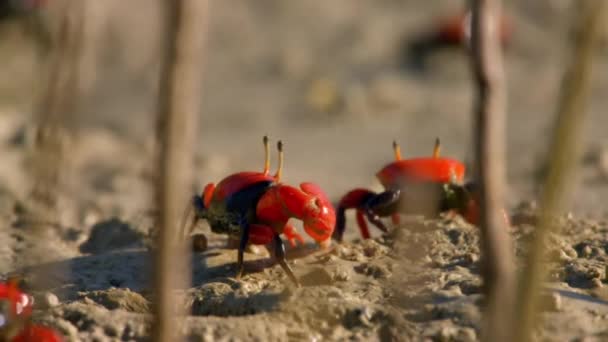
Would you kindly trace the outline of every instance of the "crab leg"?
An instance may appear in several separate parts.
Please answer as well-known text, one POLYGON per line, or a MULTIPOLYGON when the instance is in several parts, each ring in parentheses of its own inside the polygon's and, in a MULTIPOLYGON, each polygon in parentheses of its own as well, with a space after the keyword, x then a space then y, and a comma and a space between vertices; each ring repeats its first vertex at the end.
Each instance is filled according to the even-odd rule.
POLYGON ((243 258, 244 260, 244 251, 246 247, 249 240, 249 224, 244 220, 241 224, 241 237, 239 246, 237 254, 237 268, 236 279, 240 279, 243 273, 244 269, 243 258))
POLYGON ((292 280, 299 288, 300 284, 287 263, 285 257, 285 248, 284 244, 282 240, 277 233, 274 237, 275 244, 274 249, 275 258, 280 265, 283 269, 288 275, 291 280, 292 280))
MULTIPOLYGON (((375 193, 369 190, 360 188, 357 188, 347 193, 340 201, 338 207, 336 218, 336 225, 333 236, 336 241, 341 242, 344 234, 346 223, 345 213, 347 209, 356 208, 362 208, 363 204, 372 197, 376 195, 375 193)), ((361 224, 358 225, 361 227, 361 224)))
POLYGON ((387 190, 368 199, 363 208, 365 212, 367 219, 379 229, 386 233, 388 231, 386 227, 379 217, 382 216, 387 216, 394 213, 394 209, 391 209, 400 199, 401 192, 398 188, 393 190, 387 190))
POLYGON ((388 231, 388 230, 384 224, 380 219, 379 216, 374 213, 372 209, 367 209, 365 213, 368 220, 373 224, 379 229, 385 233, 389 232, 388 231))
POLYGON ((364 212, 361 210, 357 210, 356 213, 356 219, 363 239, 369 239, 371 236, 368 227, 366 220, 365 222, 364 212))

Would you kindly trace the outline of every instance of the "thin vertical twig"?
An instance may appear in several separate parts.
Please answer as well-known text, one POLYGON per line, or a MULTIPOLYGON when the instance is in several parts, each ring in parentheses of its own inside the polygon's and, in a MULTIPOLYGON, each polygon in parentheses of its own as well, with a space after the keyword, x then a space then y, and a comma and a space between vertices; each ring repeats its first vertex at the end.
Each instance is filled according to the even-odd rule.
MULTIPOLYGON (((81 0, 64 0, 55 4, 57 11, 49 31, 49 45, 44 47, 47 57, 46 63, 42 65, 43 69, 42 88, 35 106, 34 120, 36 125, 36 134, 34 138, 32 149, 28 154, 28 176, 31 182, 31 187, 27 196, 18 211, 20 223, 24 229, 24 236, 33 247, 18 252, 14 267, 18 269, 25 265, 44 262, 56 255, 56 251, 49 243, 52 234, 57 232, 56 227, 62 227, 62 215, 59 202, 70 168, 66 156, 69 152, 66 142, 72 134, 68 128, 68 117, 75 117, 78 111, 81 90, 80 83, 81 79, 78 67, 82 54, 82 26, 84 21, 81 0)), ((16 277, 24 276, 28 287, 33 288, 47 286, 51 279, 50 274, 64 273, 68 271, 63 265, 43 270, 36 269, 33 274, 22 269, 16 277)))
POLYGON ((521 277, 516 319, 514 328, 517 332, 517 341, 529 341, 538 322, 539 293, 546 276, 546 268, 542 266, 545 255, 545 241, 551 231, 557 232, 557 226, 551 223, 551 219, 560 209, 572 187, 576 165, 580 159, 582 136, 587 108, 592 70, 592 60, 608 15, 608 3, 604 0, 585 0, 576 4, 580 9, 576 27, 577 31, 571 64, 563 77, 552 144, 549 155, 548 173, 541 196, 541 211, 534 239, 529 247, 529 254, 526 265, 521 277))
POLYGON ((182 212, 188 203, 193 177, 193 161, 201 94, 201 82, 205 40, 208 22, 208 0, 164 0, 167 27, 159 93, 157 134, 160 142, 159 171, 157 194, 157 203, 159 211, 157 250, 155 261, 155 284, 156 302, 154 307, 155 321, 153 325, 153 337, 155 341, 176 341, 181 339, 180 328, 177 323, 177 319, 185 314, 185 309, 175 297, 175 290, 187 288, 190 281, 190 254, 189 245, 178 233, 178 226, 182 212))
POLYGON ((64 0, 59 6, 57 27, 51 35, 47 81, 37 111, 37 128, 32 159, 31 176, 33 185, 29 198, 29 213, 33 222, 45 222, 58 223, 57 198, 63 172, 63 161, 65 140, 67 137, 66 120, 76 109, 80 93, 80 75, 78 66, 82 57, 83 27, 84 20, 82 2, 73 0, 64 0))
POLYGON ((500 9, 500 0, 472 0, 471 35, 472 62, 477 91, 475 103, 475 149, 480 195, 481 218, 480 222, 484 288, 486 299, 484 322, 482 329, 482 340, 493 341, 511 341, 510 322, 515 289, 515 281, 512 242, 502 213, 505 176, 505 164, 504 149, 506 98, 505 79, 499 35, 500 9))

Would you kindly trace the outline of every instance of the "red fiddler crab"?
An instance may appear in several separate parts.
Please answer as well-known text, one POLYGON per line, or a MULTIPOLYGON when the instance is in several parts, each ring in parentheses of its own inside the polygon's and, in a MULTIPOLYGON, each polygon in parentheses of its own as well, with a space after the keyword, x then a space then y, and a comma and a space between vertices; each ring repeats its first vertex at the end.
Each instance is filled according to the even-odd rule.
POLYGON ((342 241, 345 228, 345 210, 350 209, 356 209, 356 218, 362 237, 367 240, 370 236, 366 219, 383 232, 388 232, 385 224, 381 221, 381 217, 391 216, 394 224, 398 224, 400 220, 399 213, 412 214, 434 215, 438 212, 455 212, 463 216, 469 223, 477 224, 479 219, 479 212, 476 186, 472 183, 463 183, 465 168, 464 164, 457 160, 440 156, 440 142, 437 138, 432 156, 407 159, 402 159, 400 147, 395 140, 393 144, 395 160, 381 169, 376 176, 386 190, 380 193, 361 188, 353 189, 343 196, 338 205, 336 229, 333 237, 338 241, 342 241))
POLYGON ((62 339, 57 332, 47 327, 30 323, 30 320, 34 302, 33 297, 23 292, 17 287, 16 282, 11 280, 5 283, 0 283, 0 340, 7 340, 11 342, 61 342, 62 339))
POLYGON ((307 234, 324 248, 329 246, 335 225, 335 211, 329 199, 318 185, 308 182, 301 183, 299 188, 283 184, 281 180, 283 165, 283 143, 278 141, 279 162, 278 169, 274 175, 269 174, 270 164, 268 139, 265 135, 263 140, 265 151, 265 163, 263 172, 241 172, 230 175, 217 184, 210 183, 205 186, 202 196, 194 196, 192 202, 195 212, 195 220, 206 219, 213 232, 235 236, 240 239, 237 257, 237 270, 236 279, 240 278, 243 272, 243 255, 247 244, 263 245, 274 244, 274 257, 295 284, 300 284, 285 260, 285 247, 280 235, 284 235, 293 247, 297 242, 303 243, 304 239, 288 221, 291 217, 301 220, 307 234))

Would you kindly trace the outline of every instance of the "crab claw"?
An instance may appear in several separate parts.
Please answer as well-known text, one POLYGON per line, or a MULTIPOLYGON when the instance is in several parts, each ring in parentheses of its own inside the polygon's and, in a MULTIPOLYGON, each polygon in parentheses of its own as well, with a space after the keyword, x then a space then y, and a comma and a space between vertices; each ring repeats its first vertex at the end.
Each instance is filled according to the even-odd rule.
MULTIPOLYGON (((468 194, 468 198, 465 199, 466 203, 460 213, 465 219, 468 223, 478 226, 480 223, 481 217, 480 200, 479 189, 477 185, 469 181, 464 187, 468 194)), ((511 225, 509 216, 505 208, 501 209, 504 221, 506 226, 508 227, 511 225)))
POLYGON ((286 224, 284 228, 283 233, 287 239, 291 247, 296 247, 296 246, 298 242, 303 245, 305 242, 303 238, 297 231, 295 227, 289 224, 286 224))
POLYGON ((300 189, 307 194, 311 196, 311 200, 306 203, 303 210, 302 220, 304 224, 304 229, 308 235, 312 237, 316 242, 322 246, 326 246, 334 231, 336 221, 335 210, 327 196, 319 186, 312 183, 307 182, 300 184, 300 189))
POLYGON ((270 189, 258 202, 256 211, 258 219, 278 223, 285 228, 288 218, 297 218, 303 222, 305 232, 321 246, 327 245, 326 241, 330 239, 334 230, 336 221, 334 208, 325 194, 317 185, 310 183, 301 183, 299 189, 288 185, 278 185, 270 189))

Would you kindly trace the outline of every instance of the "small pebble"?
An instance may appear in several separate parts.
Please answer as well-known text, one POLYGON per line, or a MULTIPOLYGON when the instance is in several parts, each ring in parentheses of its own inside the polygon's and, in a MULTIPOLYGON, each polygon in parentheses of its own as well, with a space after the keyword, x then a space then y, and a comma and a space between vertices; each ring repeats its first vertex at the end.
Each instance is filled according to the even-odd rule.
POLYGON ((588 257, 592 255, 592 249, 589 245, 585 245, 582 250, 581 253, 583 257, 588 257))
POLYGON ((551 293, 543 293, 540 298, 542 305, 542 309, 543 311, 554 312, 560 311, 562 307, 562 301, 561 297, 558 292, 555 292, 551 293))
POLYGON ((562 301, 561 296, 557 293, 553 293, 550 297, 549 304, 550 310, 553 311, 560 311, 562 307, 562 301))
POLYGON ((479 255, 473 253, 469 253, 465 255, 465 260, 469 263, 474 263, 478 261, 479 259, 479 255))
POLYGON ((54 294, 50 292, 46 292, 43 296, 43 305, 47 307, 54 307, 60 304, 58 297, 54 294))
POLYGON ((350 280, 350 275, 345 271, 339 269, 332 273, 332 279, 335 281, 346 281, 350 280))

